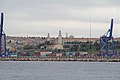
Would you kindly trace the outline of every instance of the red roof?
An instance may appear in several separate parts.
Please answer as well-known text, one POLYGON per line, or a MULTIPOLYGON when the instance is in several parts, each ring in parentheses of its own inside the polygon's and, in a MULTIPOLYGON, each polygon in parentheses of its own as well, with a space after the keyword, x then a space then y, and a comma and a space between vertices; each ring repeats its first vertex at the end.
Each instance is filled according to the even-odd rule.
POLYGON ((40 52, 46 52, 46 50, 40 50, 40 52))
POLYGON ((63 38, 63 40, 99 40, 99 38, 63 38))
MULTIPOLYGON (((63 40, 94 40, 95 41, 101 39, 99 38, 63 38, 63 40)), ((114 38, 115 41, 120 41, 120 38, 114 38)))

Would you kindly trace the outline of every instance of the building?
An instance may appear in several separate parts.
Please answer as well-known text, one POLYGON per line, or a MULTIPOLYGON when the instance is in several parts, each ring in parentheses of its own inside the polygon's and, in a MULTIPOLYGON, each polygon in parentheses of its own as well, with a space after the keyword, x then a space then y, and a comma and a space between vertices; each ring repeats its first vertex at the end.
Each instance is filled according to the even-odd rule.
POLYGON ((98 38, 74 38, 68 37, 70 38, 63 38, 63 43, 70 42, 86 42, 91 41, 89 42, 94 42, 100 39, 98 38))

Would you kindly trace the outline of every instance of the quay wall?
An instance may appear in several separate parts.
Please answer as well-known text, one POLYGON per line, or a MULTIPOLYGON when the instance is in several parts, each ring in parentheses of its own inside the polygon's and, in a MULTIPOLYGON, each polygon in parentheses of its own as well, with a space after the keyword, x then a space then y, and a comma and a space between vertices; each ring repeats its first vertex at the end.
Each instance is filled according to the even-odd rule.
POLYGON ((2 57, 1 56, 0 61, 82 61, 95 62, 120 62, 120 57, 109 58, 103 57, 85 57, 87 58, 79 57, 2 57))

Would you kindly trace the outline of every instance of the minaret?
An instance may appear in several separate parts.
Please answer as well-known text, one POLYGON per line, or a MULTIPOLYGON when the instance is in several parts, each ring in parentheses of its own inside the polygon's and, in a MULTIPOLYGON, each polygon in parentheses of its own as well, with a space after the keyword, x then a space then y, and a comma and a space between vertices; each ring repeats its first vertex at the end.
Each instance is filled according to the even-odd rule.
POLYGON ((59 30, 59 36, 61 36, 61 30, 59 30))
POLYGON ((58 44, 62 45, 63 41, 62 43, 62 39, 61 30, 59 30, 58 40, 58 44))
POLYGON ((47 41, 50 41, 50 34, 48 32, 47 41))
POLYGON ((50 35, 49 32, 47 37, 50 38, 50 35))
POLYGON ((68 33, 66 31, 66 38, 68 38, 68 33))

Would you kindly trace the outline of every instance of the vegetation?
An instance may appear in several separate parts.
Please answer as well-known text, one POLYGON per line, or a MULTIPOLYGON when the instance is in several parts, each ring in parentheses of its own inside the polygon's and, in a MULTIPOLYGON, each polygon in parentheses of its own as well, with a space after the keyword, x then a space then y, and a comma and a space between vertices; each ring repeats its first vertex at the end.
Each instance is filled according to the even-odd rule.
MULTIPOLYGON (((55 49, 54 52, 59 52, 72 51, 79 51, 83 52, 94 53, 99 52, 100 48, 100 44, 96 41, 97 42, 93 42, 87 41, 89 42, 70 42, 64 43, 64 47, 63 45, 64 49, 63 50, 59 50, 55 49)), ((45 49, 47 47, 45 46, 51 45, 54 43, 46 42, 44 44, 32 45, 26 45, 22 48, 25 50, 30 49, 39 49, 44 46, 45 49)), ((120 41, 115 41, 114 43, 114 47, 116 52, 120 52, 119 47, 120 49, 120 41)))

